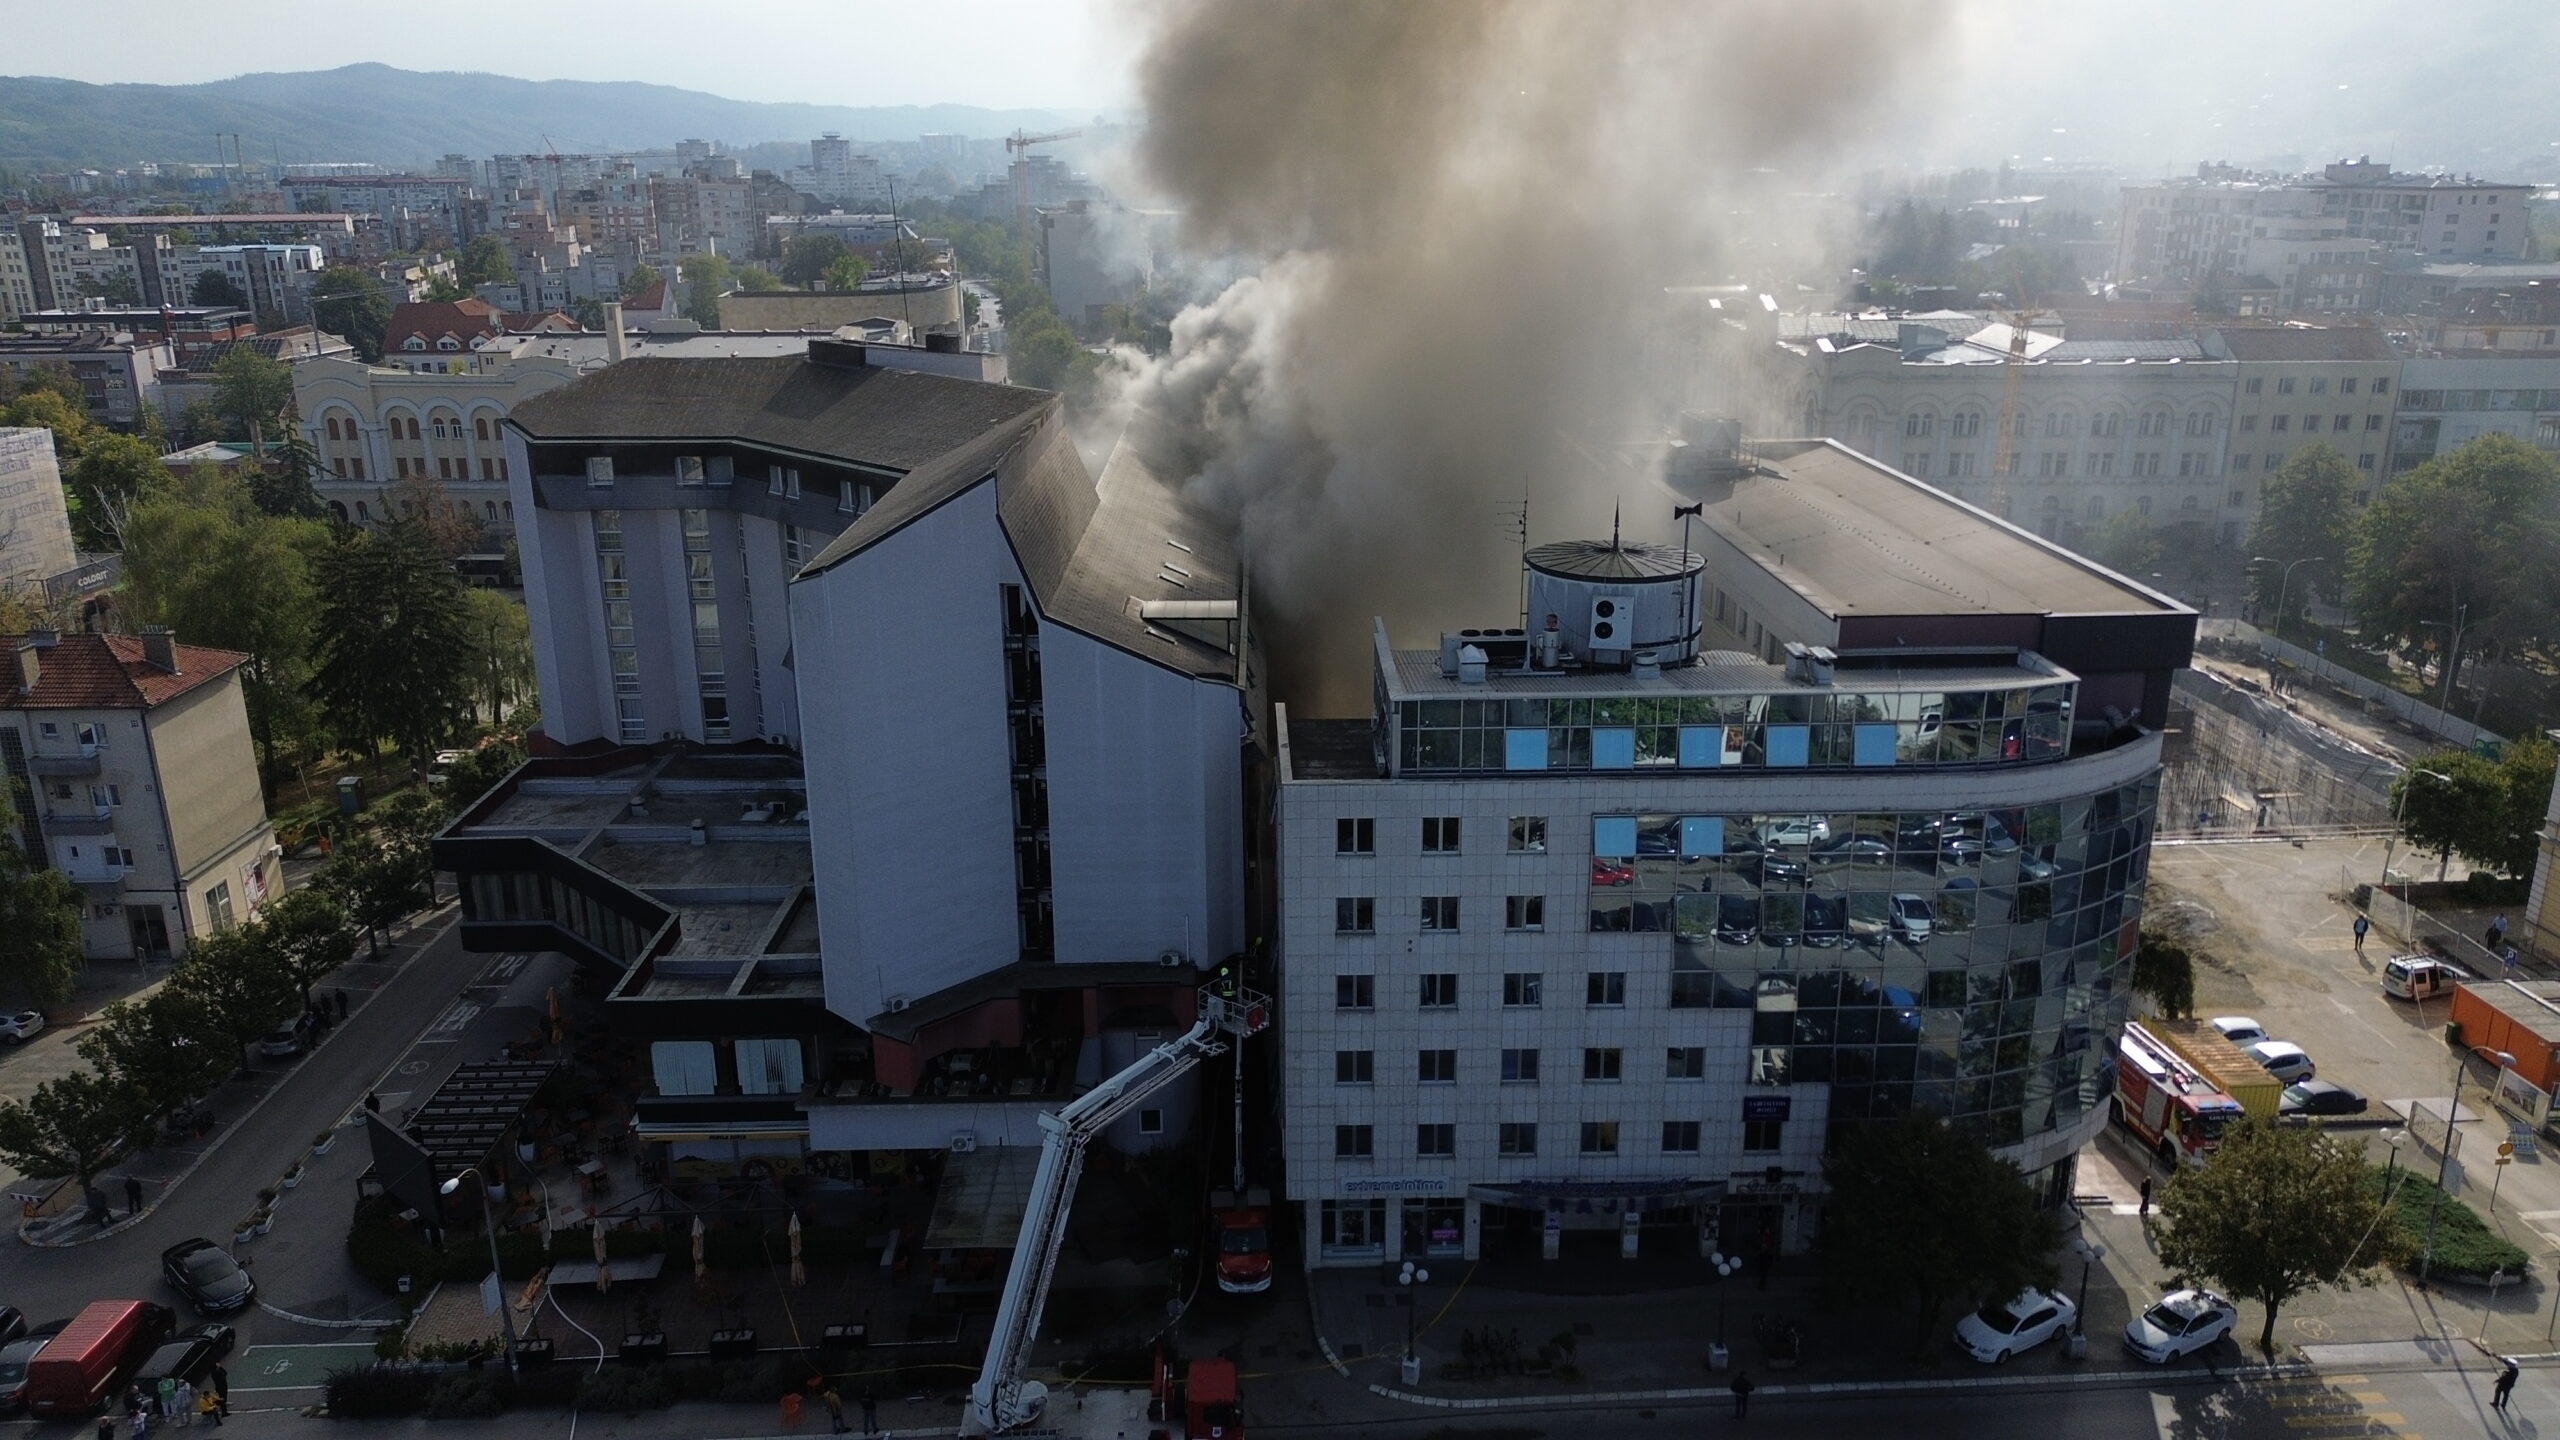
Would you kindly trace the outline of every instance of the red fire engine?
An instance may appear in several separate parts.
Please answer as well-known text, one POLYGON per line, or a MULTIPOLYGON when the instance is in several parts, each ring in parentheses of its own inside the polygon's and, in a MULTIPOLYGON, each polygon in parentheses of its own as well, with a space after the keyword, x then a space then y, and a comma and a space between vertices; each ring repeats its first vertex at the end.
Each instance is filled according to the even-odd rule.
POLYGON ((2116 1072, 2117 1092, 2111 1103, 2113 1118, 2168 1164, 2200 1164, 2217 1144, 2224 1128, 2244 1117, 2242 1105, 2218 1089, 2169 1047, 2138 1024, 2128 1022, 2120 1040, 2116 1072))

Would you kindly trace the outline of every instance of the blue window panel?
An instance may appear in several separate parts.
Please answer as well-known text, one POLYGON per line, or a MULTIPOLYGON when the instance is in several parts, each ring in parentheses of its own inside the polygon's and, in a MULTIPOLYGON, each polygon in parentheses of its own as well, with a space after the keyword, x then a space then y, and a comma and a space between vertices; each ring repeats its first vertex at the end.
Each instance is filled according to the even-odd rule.
POLYGON ((1548 767, 1548 730, 1542 728, 1512 728, 1505 731, 1506 769, 1514 771, 1543 770, 1548 767))
POLYGON ((1595 770, 1615 770, 1632 769, 1634 762, 1635 739, 1632 727, 1596 727, 1591 730, 1592 766, 1595 770))
POLYGON ((1716 856, 1724 853, 1724 820, 1720 817, 1681 817, 1680 822, 1680 849, 1683 856, 1716 856))
POLYGON ((1809 725, 1796 724, 1788 725, 1771 724, 1764 728, 1765 763, 1771 767, 1805 767, 1809 761, 1809 725))
POLYGON ((1897 748, 1897 727, 1891 723, 1858 723, 1853 729, 1853 762, 1859 766, 1888 766, 1895 763, 1897 748))
POLYGON ((1686 725, 1679 728, 1678 743, 1678 764, 1684 768, 1708 768, 1721 766, 1725 728, 1721 725, 1686 725))
POLYGON ((1625 859, 1634 857, 1637 853, 1636 820, 1631 816, 1598 816, 1593 819, 1593 856, 1602 858, 1625 859))

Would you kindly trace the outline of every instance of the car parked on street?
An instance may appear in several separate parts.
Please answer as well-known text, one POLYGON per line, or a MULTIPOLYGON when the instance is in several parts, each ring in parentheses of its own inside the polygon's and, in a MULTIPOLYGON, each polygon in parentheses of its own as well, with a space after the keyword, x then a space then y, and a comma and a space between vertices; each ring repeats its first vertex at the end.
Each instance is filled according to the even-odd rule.
POLYGON ((2237 1319, 2237 1307, 2215 1293, 2197 1288, 2171 1292, 2130 1321, 2123 1336, 2124 1347, 2138 1358, 2153 1364, 2167 1364, 2203 1350, 2231 1334, 2237 1319))
POLYGON ((2317 1073, 2316 1065, 2301 1047, 2291 1042, 2276 1040, 2258 1040, 2244 1047, 2246 1053, 2272 1075, 2289 1084, 2314 1078, 2317 1073))
POLYGON ((0 1039, 12 1044, 22 1043, 47 1028, 47 1018, 41 1011, 29 1009, 0 1018, 0 1039))
POLYGON ((202 1314, 221 1313, 245 1308, 256 1296, 256 1282, 231 1254, 210 1240, 200 1237, 182 1241, 163 1252, 162 1261, 165 1277, 189 1299, 202 1314))
POLYGON ((0 1347, 0 1413, 13 1414, 25 1408, 27 1378, 29 1362, 63 1327, 60 1322, 12 1339, 0 1347))
POLYGON ((237 1333, 227 1325, 208 1323, 183 1331, 156 1348, 132 1377, 132 1383, 149 1392, 156 1391, 161 1381, 184 1382, 200 1389, 205 1386, 215 1365, 231 1351, 237 1333))
POLYGON ((2280 1116, 2302 1116, 2306 1117, 2360 1115, 2367 1111, 2369 1103, 2366 1097, 2351 1088, 2333 1081, 2310 1079, 2287 1086, 2281 1093, 2278 1109, 2280 1116))
POLYGON ((2016 1355, 2068 1332, 2077 1316, 2076 1305, 2069 1297, 2029 1288, 2007 1302, 1987 1305, 1961 1319, 1956 1329, 1957 1342, 1974 1360, 2001 1365, 2016 1355))
POLYGON ((2213 1028, 2235 1046, 2246 1046, 2271 1037, 2262 1023, 2253 1017, 2239 1016, 2216 1016, 2210 1022, 2213 1028))

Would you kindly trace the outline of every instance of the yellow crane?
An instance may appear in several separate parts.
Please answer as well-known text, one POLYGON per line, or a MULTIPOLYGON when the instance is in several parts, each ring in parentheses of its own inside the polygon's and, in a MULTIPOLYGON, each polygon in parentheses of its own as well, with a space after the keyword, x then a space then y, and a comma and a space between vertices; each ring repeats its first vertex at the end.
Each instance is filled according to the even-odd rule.
POLYGON ((2011 473, 2019 458, 2018 440, 2023 416, 2020 406, 2028 353, 2031 313, 2025 310, 2012 310, 2005 317, 2010 330, 2007 354, 2003 362, 2004 373, 1993 460, 1989 510, 2005 520, 2009 515, 2011 473))
POLYGON ((1004 141, 1006 148, 1014 157, 1009 166, 1013 189, 1015 220, 1018 226, 1027 225, 1029 216, 1028 181, 1028 152, 1032 146, 1066 140, 1081 138, 1083 132, 1078 128, 1034 135, 1018 130, 1004 141))

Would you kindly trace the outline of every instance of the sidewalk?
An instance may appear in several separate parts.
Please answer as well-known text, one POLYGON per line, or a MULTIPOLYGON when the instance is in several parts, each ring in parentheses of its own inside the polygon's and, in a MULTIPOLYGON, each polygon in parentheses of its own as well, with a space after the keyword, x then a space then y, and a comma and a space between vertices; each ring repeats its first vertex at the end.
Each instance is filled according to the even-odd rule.
MULTIPOLYGON (((1314 1271, 1309 1277, 1311 1307, 1322 1344, 1348 1380, 1386 1402, 1466 1409, 1665 1401, 1684 1391, 1721 1388, 1733 1372, 1708 1369, 1707 1345, 1724 1335, 1734 1368, 1750 1373, 1765 1395, 1903 1388, 1963 1388, 2161 1382, 2231 1376, 2266 1366, 2254 1345, 2264 1312, 2243 1300, 2237 1337, 2198 1358, 2167 1367, 2146 1366, 2121 1349, 2119 1338, 2132 1315, 2174 1286, 2151 1246, 2138 1210, 2139 1162, 2107 1136, 2083 1153, 2079 1236, 2097 1242, 2104 1257, 2086 1273, 2068 1244, 2060 1261, 2060 1290, 2084 1301, 2087 1359, 2070 1360, 2062 1343, 2051 1343, 1998 1368, 1972 1362, 1951 1344, 1957 1311, 1940 1314, 1915 1353, 1913 1318, 1904 1310, 1828 1311, 1817 1303, 1815 1258, 1786 1256, 1764 1288, 1750 1271, 1723 1281, 1697 1278, 1704 1262, 1666 1249, 1628 1262, 1611 1245, 1549 1263, 1532 1257, 1435 1264, 1414 1318, 1423 1365, 1421 1384, 1406 1388, 1397 1374, 1407 1320, 1381 1267, 1314 1271), (1468 1330, 1516 1331, 1524 1353, 1569 1331, 1578 1375, 1457 1379, 1448 1371, 1468 1330), (1773 1370, 1753 1331, 1762 1314, 1794 1321, 1802 1332, 1802 1364, 1773 1370)), ((2547 1278, 2500 1292, 2493 1310, 2486 1289, 2448 1285, 2421 1291, 2396 1274, 2369 1288, 2322 1291, 2290 1302, 2279 1317, 2277 1366, 2424 1364, 2449 1351, 2469 1352, 2486 1319, 2492 1343, 2537 1354, 2547 1349, 2539 1323, 2551 1304, 2547 1278)))
MULTIPOLYGON (((198 1103, 198 1110, 215 1118, 212 1128, 204 1134, 158 1145, 127 1157, 95 1183, 108 1204, 109 1222, 102 1226, 93 1224, 78 1195, 55 1195, 53 1213, 21 1221, 17 1233, 23 1243, 44 1248, 85 1244, 118 1234, 150 1215, 296 1075, 306 1056, 281 1064, 269 1062, 236 1073, 198 1103), (142 1182, 144 1202, 140 1210, 125 1209, 128 1178, 142 1182)), ((326 1003, 340 990, 348 996, 350 1018, 361 1011, 407 960, 441 937, 459 912, 448 902, 413 919, 376 960, 362 950, 313 988, 314 1005, 326 1003)), ((337 1016, 332 1007, 333 1029, 315 1045, 315 1051, 335 1042, 337 1016)), ((42 1185, 69 1188, 68 1182, 44 1181, 42 1185)), ((19 1193, 33 1193, 33 1187, 20 1185, 19 1193)))

